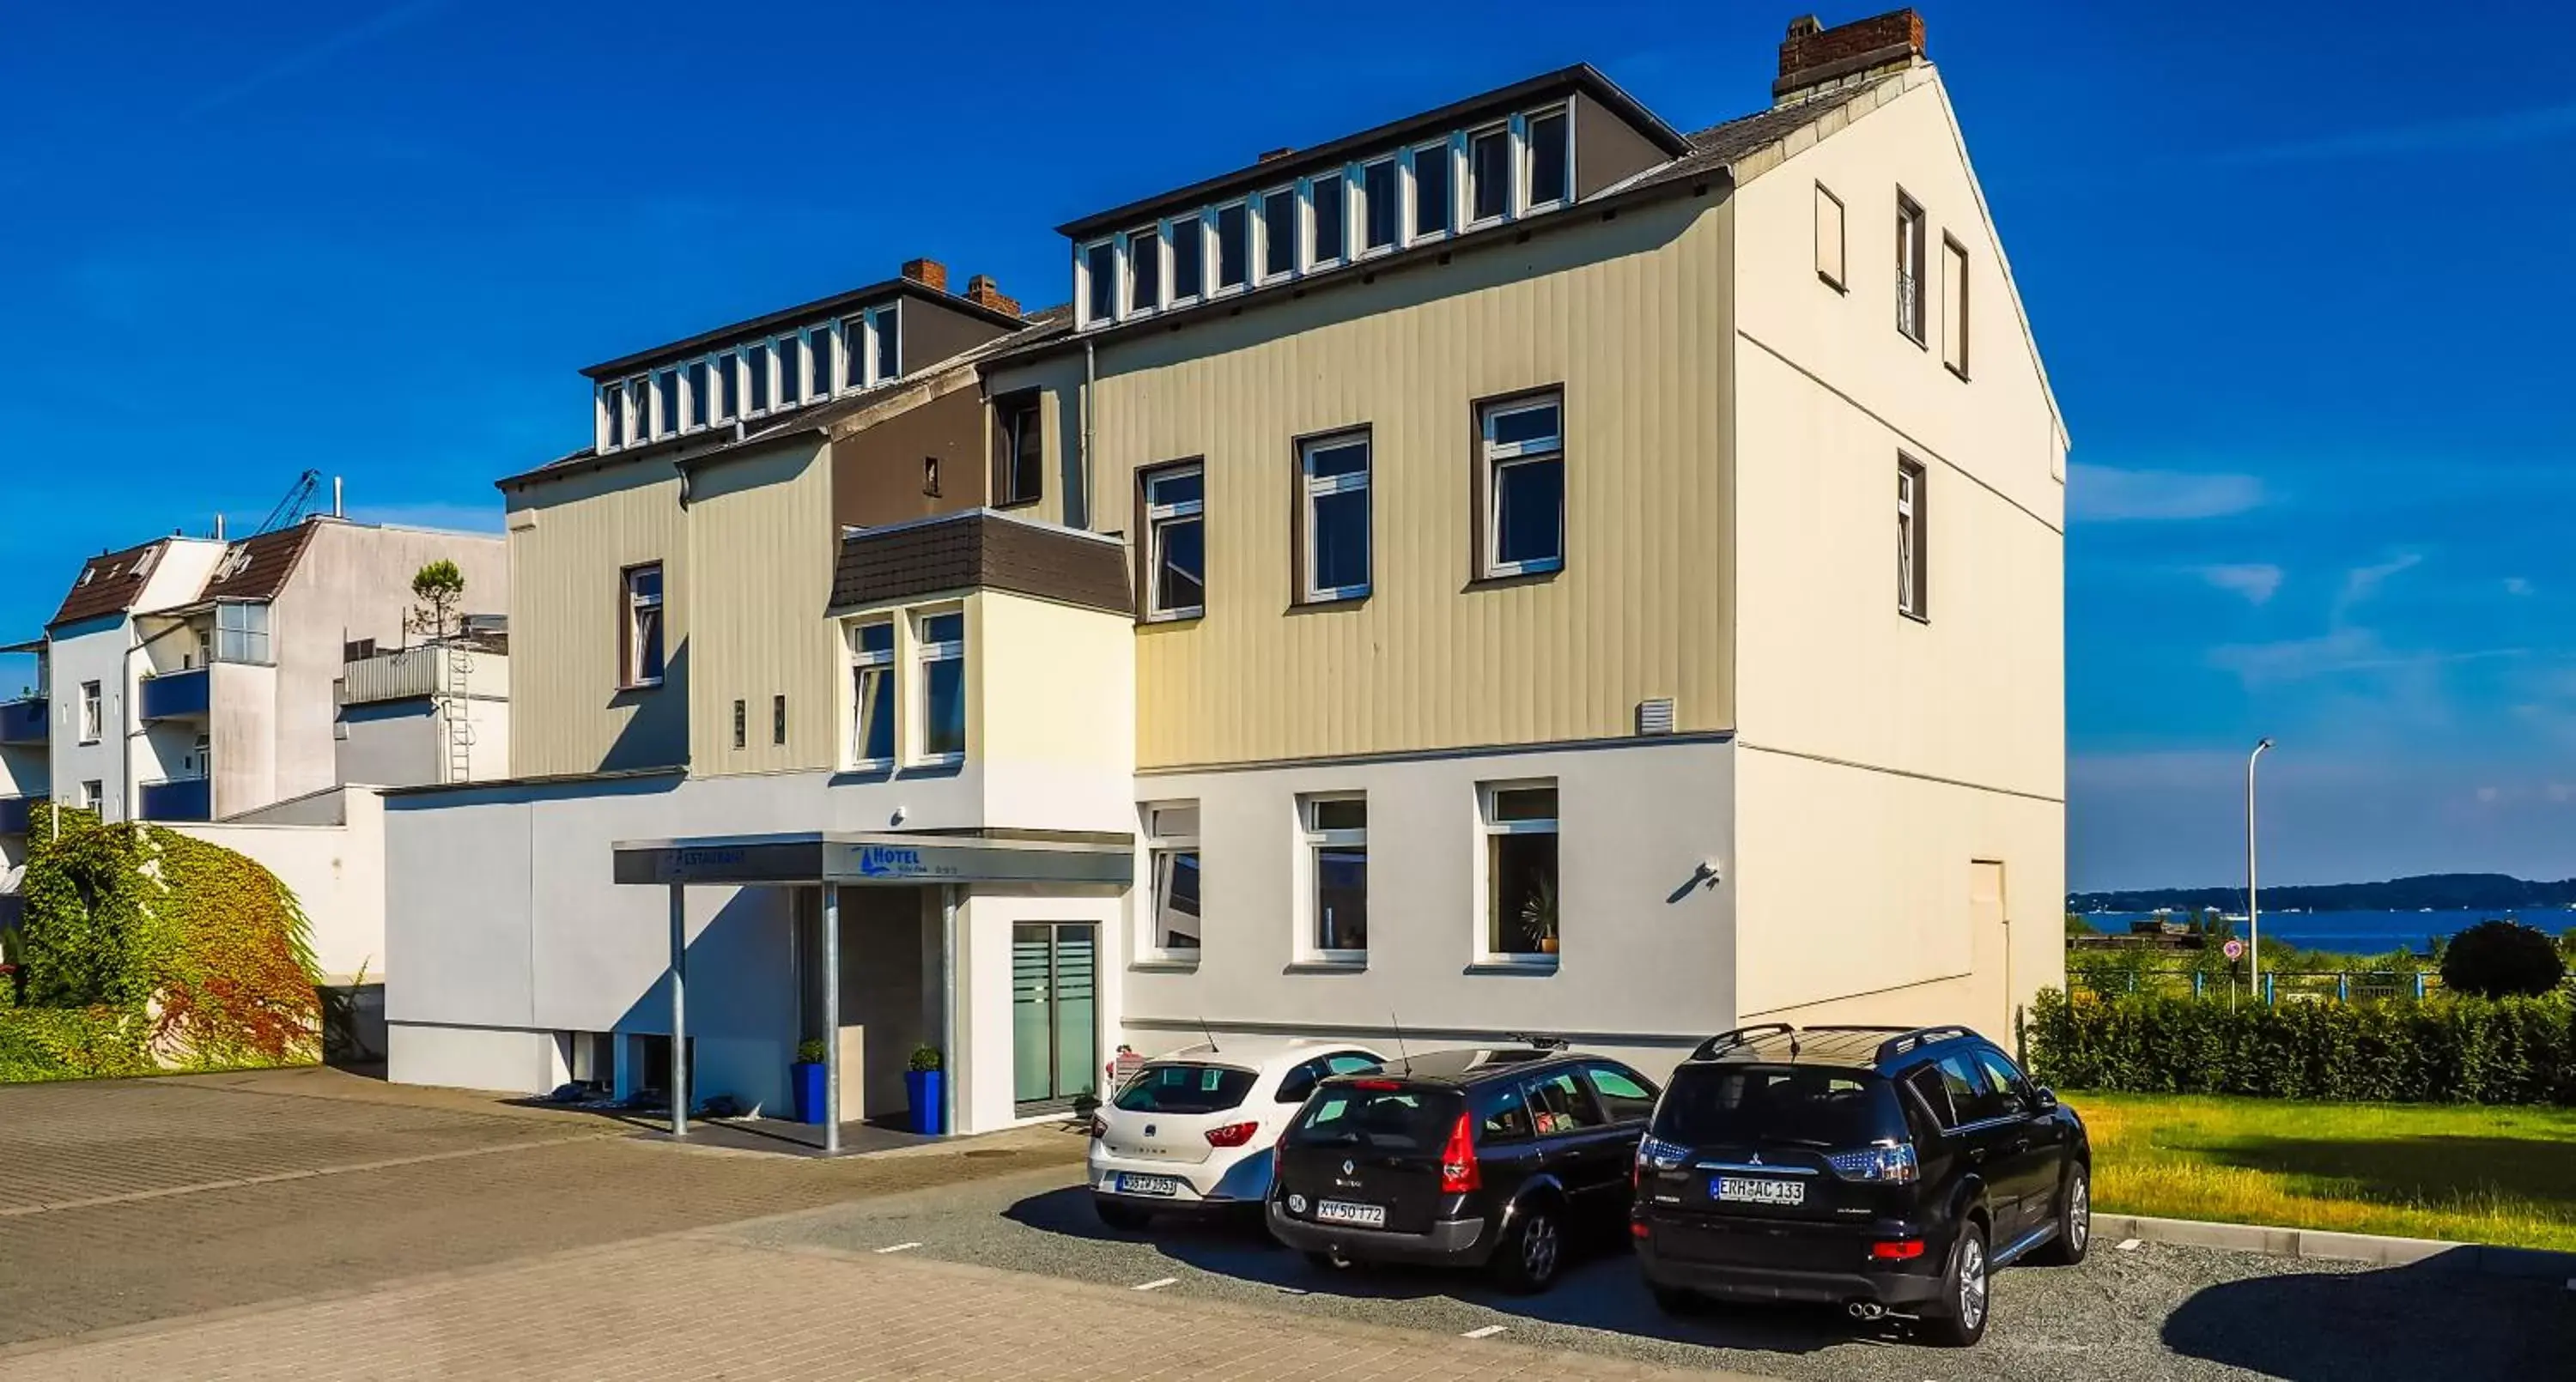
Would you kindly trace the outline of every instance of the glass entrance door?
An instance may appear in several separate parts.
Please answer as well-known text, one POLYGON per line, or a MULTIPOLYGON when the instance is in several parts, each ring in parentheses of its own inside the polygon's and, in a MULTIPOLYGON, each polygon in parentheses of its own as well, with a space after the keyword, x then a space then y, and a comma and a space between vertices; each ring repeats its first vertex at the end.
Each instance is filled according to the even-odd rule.
POLYGON ((1093 923, 1044 922, 1013 925, 1012 984, 1016 1110, 1023 1115, 1059 1110, 1098 1090, 1098 1009, 1096 987, 1097 926, 1093 923))

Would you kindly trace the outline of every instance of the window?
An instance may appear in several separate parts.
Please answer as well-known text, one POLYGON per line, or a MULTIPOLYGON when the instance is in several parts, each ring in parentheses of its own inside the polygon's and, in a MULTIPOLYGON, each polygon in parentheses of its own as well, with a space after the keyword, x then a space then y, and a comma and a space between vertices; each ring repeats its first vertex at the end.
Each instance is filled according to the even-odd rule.
POLYGON ((1258 1081, 1256 1072, 1232 1067, 1177 1061, 1148 1064, 1116 1091, 1113 1105, 1121 1111, 1178 1116, 1203 1116, 1238 1108, 1258 1081))
POLYGON ((710 369, 707 360, 692 361, 687 367, 685 392, 687 400, 685 426, 688 430, 698 430, 707 427, 710 395, 710 369))
POLYGON ((1956 1121, 1945 1126, 1964 1126, 2004 1116, 2007 1111, 2003 1095, 1988 1083, 1983 1073, 1967 1055, 1953 1055, 1939 1060, 1935 1066, 1943 1089, 1951 1105, 1956 1121))
POLYGON ((80 785, 78 804, 85 809, 97 810, 101 808, 103 801, 103 780, 84 780, 80 785))
POLYGON ((1176 305, 1196 300, 1205 293, 1205 224, 1196 213, 1170 220, 1165 225, 1165 238, 1171 271, 1170 301, 1176 305))
POLYGON ((790 335, 775 341, 778 403, 782 408, 796 405, 805 398, 803 360, 798 336, 790 335))
POLYGON ((849 631, 853 684, 853 728, 850 751, 855 765, 881 768, 892 764, 895 750, 894 625, 889 619, 853 624, 849 631))
POLYGON ((918 615, 921 704, 920 748, 923 762, 961 762, 966 748, 967 723, 964 624, 962 610, 918 615))
POLYGON ((1043 436, 1040 393, 1034 389, 997 398, 993 406, 995 473, 993 486, 998 506, 1012 506, 1035 502, 1042 497, 1043 471, 1043 436))
POLYGON ((1309 945, 1314 958, 1330 962, 1365 962, 1367 947, 1367 803, 1364 796, 1311 797, 1302 802, 1308 856, 1312 929, 1309 945))
POLYGON ((1412 152, 1412 234, 1415 239, 1434 238, 1446 234, 1452 226, 1452 149, 1447 142, 1415 148, 1412 152))
POLYGON ((1382 1062, 1369 1054, 1353 1051, 1333 1053, 1303 1063, 1284 1075, 1274 1102, 1287 1105, 1302 1104, 1313 1092, 1318 1083, 1325 1078, 1373 1072, 1382 1068, 1382 1062))
POLYGON ((1203 470, 1196 462, 1145 472, 1141 480, 1146 536, 1145 542, 1147 614, 1149 618, 1198 617, 1205 607, 1203 470))
POLYGON ((1157 227, 1147 226, 1129 233, 1127 238, 1129 265, 1128 270, 1129 287, 1128 304, 1131 313, 1152 312, 1160 302, 1162 273, 1160 233, 1157 227))
POLYGON ((1558 570, 1564 565, 1564 469, 1561 395, 1549 395, 1486 405, 1480 412, 1480 482, 1484 491, 1484 575, 1490 577, 1520 575, 1558 570))
POLYGON ((1398 170, 1396 160, 1390 157, 1364 165, 1359 180, 1361 236, 1363 253, 1392 249, 1399 239, 1401 206, 1398 194, 1398 170))
POLYGON ((899 379, 904 372, 902 346, 902 308, 900 302, 867 313, 873 336, 873 368, 869 382, 878 383, 899 379))
POLYGON ((1510 207, 1511 143, 1508 127, 1498 126, 1471 134, 1468 143, 1468 170, 1471 224, 1498 219, 1506 215, 1510 207))
POLYGON ((1298 240, 1299 209, 1295 186, 1287 186, 1265 192, 1261 197, 1262 247, 1262 276, 1265 281, 1286 276, 1295 271, 1298 240))
POLYGON ((935 456, 925 457, 923 463, 921 492, 925 497, 940 497, 942 493, 939 458, 935 456))
POLYGON ((1967 251, 1959 241, 1945 234, 1943 249, 1942 303, 1944 316, 1943 331, 1943 357, 1945 365, 1963 380, 1968 373, 1969 283, 1967 251))
POLYGON ((1502 1081, 1473 1090, 1468 1101, 1475 1121, 1475 1141, 1479 1146, 1524 1141, 1532 1135, 1532 1125, 1527 1098, 1519 1082, 1502 1081))
POLYGON ((213 660, 232 663, 267 664, 271 662, 270 607, 264 603, 225 602, 216 606, 216 640, 213 660))
POLYGON ((1200 811, 1195 801, 1149 805, 1145 811, 1149 851, 1149 891, 1146 899, 1146 931, 1138 952, 1149 957, 1196 959, 1202 945, 1199 827, 1200 811))
POLYGON ((742 371, 741 358, 737 353, 729 352, 715 357, 713 370, 716 387, 713 420, 718 423, 730 422, 741 414, 742 371))
POLYGON ((747 379, 748 405, 745 416, 757 415, 769 411, 771 398, 770 373, 770 352, 765 345, 755 345, 746 348, 743 353, 744 368, 747 379))
POLYGON ((738 751, 747 747, 747 702, 741 699, 737 699, 732 702, 732 747, 738 751))
POLYGON ((1217 248, 1217 269, 1216 288, 1219 292, 1241 289, 1247 285, 1250 262, 1249 229, 1249 211, 1246 203, 1236 202, 1218 208, 1215 214, 1215 236, 1217 248))
POLYGON ((783 746, 787 741, 787 698, 783 693, 773 696, 773 746, 783 746))
POLYGON ((2028 1080, 2001 1053, 1989 1050, 1978 1050, 1975 1057, 1999 1106, 1998 1116, 2025 1116, 2034 1111, 2036 1101, 2031 1095, 2028 1080))
POLYGON ((837 354, 833 330, 829 323, 812 328, 807 334, 807 357, 810 363, 811 386, 806 396, 817 400, 830 397, 836 390, 836 372, 837 354))
POLYGON ((1584 1066, 1586 1075, 1610 1123, 1641 1122, 1651 1117, 1658 1097, 1653 1087, 1635 1072, 1603 1060, 1584 1066))
POLYGON ((1842 202, 1819 182, 1814 188, 1815 269, 1819 278, 1838 291, 1846 290, 1844 208, 1842 202))
POLYGON ((1898 608, 1901 613, 1917 619, 1928 619, 1928 569, 1927 514, 1923 466, 1909 459, 1899 458, 1897 478, 1897 542, 1898 608))
POLYGON ((1313 178, 1309 186, 1311 217, 1311 264, 1322 265, 1338 262, 1345 256, 1348 232, 1346 181, 1340 169, 1313 178))
POLYGON ((1558 792, 1553 782, 1490 784, 1481 789, 1487 900, 1485 951, 1487 958, 1550 963, 1558 950, 1558 792))
POLYGON ((81 684, 79 715, 79 743, 94 744, 103 738, 103 712, 102 683, 98 681, 86 681, 81 684))
POLYGON ((1084 283, 1082 295, 1085 324, 1107 323, 1115 317, 1117 254, 1114 240, 1102 240, 1082 248, 1080 261, 1084 283))
POLYGON ((1366 597, 1370 586, 1370 436, 1364 432, 1304 441, 1299 446, 1302 491, 1300 517, 1305 539, 1303 545, 1304 588, 1300 599, 1311 602, 1366 597))
POLYGON ((1897 324, 1901 332, 1918 344, 1925 343, 1923 288, 1925 218, 1921 208, 1899 192, 1896 225, 1896 300, 1897 324))
POLYGON ((654 434, 657 438, 674 434, 679 428, 681 416, 677 371, 664 370, 653 376, 653 386, 655 422, 654 434))
POLYGON ((1532 1079, 1525 1085, 1534 1131, 1539 1136, 1557 1135, 1602 1126, 1605 1120, 1588 1090, 1572 1071, 1561 1072, 1532 1079))
POLYGON ((622 575, 625 600, 625 632, 621 662, 621 683, 628 687, 658 686, 664 677, 664 599, 662 567, 657 563, 628 568, 622 575))
POLYGON ((1570 123, 1567 109, 1559 108, 1529 116, 1526 127, 1528 180, 1527 203, 1531 209, 1560 205, 1571 200, 1571 166, 1570 123))
MULTIPOLYGON (((602 385, 600 392, 600 407, 603 447, 612 449, 623 446, 627 435, 625 421, 622 387, 617 385, 602 385)), ((84 585, 88 579, 84 572, 84 585)))

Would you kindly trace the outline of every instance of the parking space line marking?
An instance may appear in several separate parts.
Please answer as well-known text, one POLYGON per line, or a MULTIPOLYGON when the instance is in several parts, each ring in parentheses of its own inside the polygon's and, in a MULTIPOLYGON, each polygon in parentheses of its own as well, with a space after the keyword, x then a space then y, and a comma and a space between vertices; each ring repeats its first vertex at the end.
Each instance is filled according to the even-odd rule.
POLYGON ((1496 1324, 1482 1327, 1464 1332, 1460 1337, 1470 1339, 1478 1339, 1487 1338, 1506 1332, 1507 1326, 1496 1324))
POLYGON ((2129 1252, 2135 1250, 2142 1245, 2142 1240, 2137 1238, 2129 1238, 2122 1241, 2116 1245, 2118 1251, 2129 1252))
POLYGON ((1131 1289, 1138 1291, 1148 1291, 1157 1290, 1177 1284, 1178 1278, 1167 1277, 1140 1284, 1131 1289))
POLYGON ((922 1244, 918 1242, 906 1242, 880 1248, 873 1250, 880 1255, 889 1254, 921 1248, 922 1244))

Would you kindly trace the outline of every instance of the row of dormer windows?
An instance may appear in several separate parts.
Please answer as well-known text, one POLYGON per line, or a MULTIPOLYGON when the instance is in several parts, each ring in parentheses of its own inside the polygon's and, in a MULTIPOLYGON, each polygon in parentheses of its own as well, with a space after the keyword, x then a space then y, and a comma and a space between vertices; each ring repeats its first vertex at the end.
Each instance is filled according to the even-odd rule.
POLYGON ((1574 196, 1572 112, 1564 103, 1411 144, 1077 246, 1075 298, 1082 328, 1101 326, 1277 283, 1566 205, 1574 196))
POLYGON ((899 301, 598 385, 595 416, 598 449, 609 451, 755 418, 873 387, 902 376, 901 318, 899 301))

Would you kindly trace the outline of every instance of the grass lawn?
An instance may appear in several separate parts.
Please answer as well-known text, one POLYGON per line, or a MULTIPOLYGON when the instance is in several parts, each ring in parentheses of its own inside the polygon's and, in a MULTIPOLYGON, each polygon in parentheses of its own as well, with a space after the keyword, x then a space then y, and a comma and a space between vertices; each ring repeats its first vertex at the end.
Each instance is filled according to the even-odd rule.
POLYGON ((2214 1096, 2154 1096, 2067 1091, 2063 1096, 2085 1119, 2094 1151, 2096 1207, 2105 1212, 2332 1230, 2576 1251, 2576 1110, 2554 1108, 2314 1103, 2214 1096))

